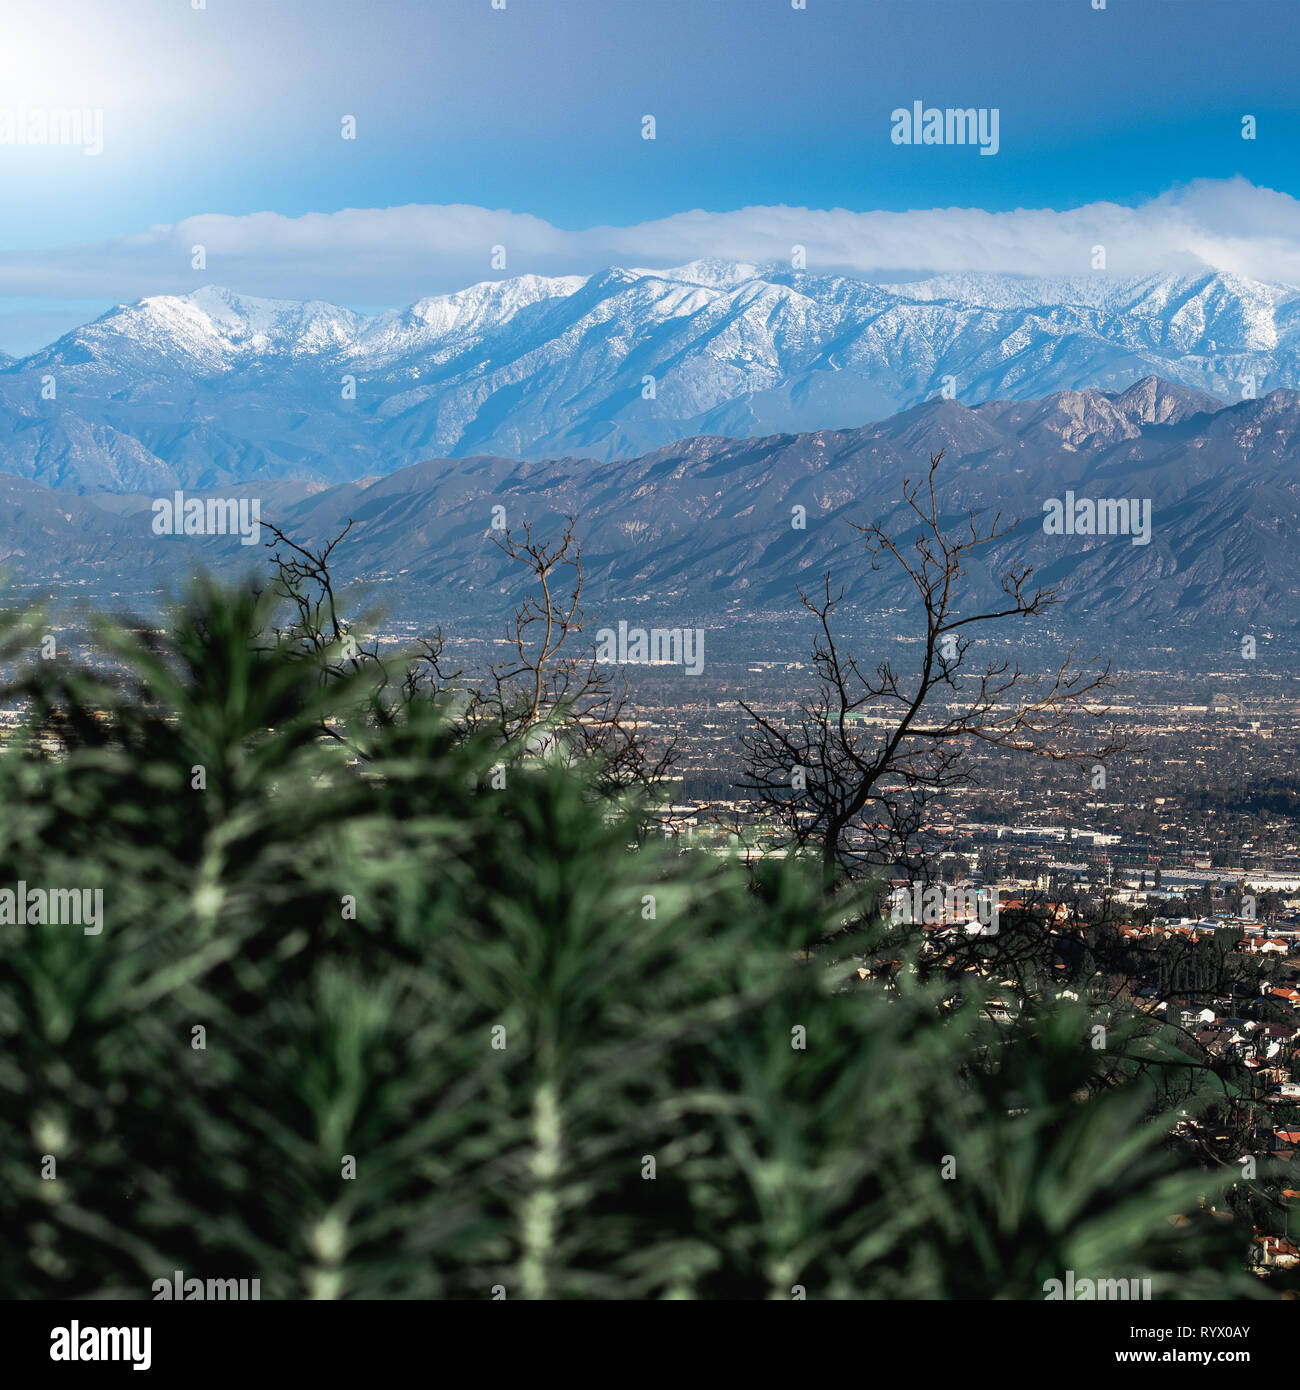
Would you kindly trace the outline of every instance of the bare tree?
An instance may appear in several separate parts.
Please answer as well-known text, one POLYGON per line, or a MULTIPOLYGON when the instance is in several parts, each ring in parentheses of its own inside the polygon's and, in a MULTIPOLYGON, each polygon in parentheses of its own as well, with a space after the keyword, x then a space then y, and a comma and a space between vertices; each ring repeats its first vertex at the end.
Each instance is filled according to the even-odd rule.
MULTIPOLYGON (((390 718, 393 705, 451 690, 463 672, 443 669, 445 644, 440 631, 419 640, 405 655, 401 676, 395 684, 376 640, 357 633, 351 620, 343 617, 330 568, 333 553, 352 529, 352 519, 336 537, 314 550, 293 541, 275 524, 264 520, 261 524, 269 530, 276 574, 272 591, 288 603, 290 621, 271 630, 276 640, 318 661, 322 680, 338 679, 363 669, 374 674, 371 710, 378 719, 390 718)), ((336 727, 326 724, 323 731, 335 739, 344 737, 336 727)))
POLYGON ((829 573, 816 600, 800 590, 800 599, 819 624, 811 655, 819 689, 789 725, 740 702, 755 727, 742 737, 749 788, 795 848, 818 850, 827 879, 831 884, 870 866, 920 870, 926 857, 916 838, 927 806, 938 792, 973 781, 972 752, 983 746, 1061 761, 1105 761, 1126 746, 1112 724, 1090 748, 1079 742, 1079 726, 1108 719, 1115 682, 1109 666, 1082 659, 1073 647, 1055 671, 1040 675, 1024 672, 1016 661, 993 659, 981 670, 966 662, 976 635, 994 624, 1040 616, 1059 601, 1059 588, 1032 587, 1032 567, 1013 564, 1001 577, 1002 602, 971 612, 960 607, 969 558, 1014 530, 998 516, 983 526, 973 511, 959 532, 948 533, 941 522, 935 481, 943 453, 932 456, 925 483, 903 482, 903 497, 919 527, 913 542, 889 535, 879 523, 855 527, 863 534, 873 570, 897 567, 924 614, 924 644, 919 671, 902 673, 888 661, 866 670, 835 634, 836 611, 843 599, 843 588, 833 591, 829 573))
POLYGON ((627 681, 597 664, 595 647, 577 645, 585 623, 582 594, 584 579, 580 547, 574 535, 575 518, 568 517, 558 540, 538 541, 526 521, 521 536, 509 529, 492 538, 502 552, 529 572, 534 582, 507 625, 512 658, 491 668, 465 711, 470 725, 491 724, 504 743, 521 744, 530 750, 597 763, 597 786, 603 794, 634 788, 653 789, 672 768, 674 746, 653 749, 630 710, 627 681))
MULTIPOLYGON (((445 642, 440 629, 404 654, 401 676, 395 679, 376 640, 363 638, 342 614, 331 570, 335 550, 348 537, 353 521, 329 542, 314 549, 296 542, 266 520, 276 571, 275 592, 287 602, 291 619, 273 635, 319 662, 323 679, 337 679, 362 669, 373 673, 372 716, 383 720, 412 699, 445 697, 462 733, 486 733, 511 754, 581 759, 597 767, 595 783, 602 795, 626 789, 654 790, 671 768, 674 748, 653 748, 630 711, 627 684, 596 664, 595 649, 575 646, 586 619, 582 607, 583 567, 571 517, 557 541, 538 541, 526 522, 521 536, 508 530, 492 539, 507 557, 525 569, 535 584, 516 608, 506 630, 512 656, 475 680, 445 668, 445 642)), ((345 735, 328 726, 323 731, 338 739, 345 735)))

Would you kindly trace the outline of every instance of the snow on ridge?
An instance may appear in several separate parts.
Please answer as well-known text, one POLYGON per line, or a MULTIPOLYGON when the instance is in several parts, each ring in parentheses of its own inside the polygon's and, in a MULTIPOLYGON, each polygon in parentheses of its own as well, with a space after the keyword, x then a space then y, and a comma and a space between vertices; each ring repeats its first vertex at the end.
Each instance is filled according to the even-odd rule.
POLYGON ((332 420, 342 374, 367 383, 347 416, 391 423, 400 450, 428 447, 446 455, 473 447, 517 454, 546 450, 650 447, 686 434, 843 427, 932 398, 950 375, 963 401, 1038 398, 1063 388, 1128 387, 1136 376, 1155 374, 1215 396, 1235 396, 1248 371, 1269 385, 1300 384, 1300 293, 1217 274, 1122 277, 1103 273, 1051 279, 970 274, 881 283, 740 262, 700 260, 664 270, 613 268, 590 277, 525 275, 485 281, 399 309, 364 314, 330 304, 254 298, 215 286, 122 307, 50 348, 89 384, 124 376, 146 394, 206 380, 292 398, 332 420), (656 395, 641 395, 645 375, 656 377, 656 395))
POLYGON ((408 316, 432 327, 450 331, 477 321, 489 313, 498 321, 503 321, 522 308, 546 299, 570 297, 587 283, 587 276, 548 277, 532 274, 525 275, 480 282, 453 293, 422 298, 404 311, 408 316))
POLYGON ((97 322, 93 336, 104 342, 117 332, 144 347, 155 347, 195 358, 211 366, 228 359, 289 351, 317 352, 351 343, 365 317, 323 301, 272 300, 240 295, 219 286, 205 286, 185 296, 150 296, 97 322))
POLYGON ((603 317, 647 314, 654 320, 687 318, 706 311, 768 306, 774 316, 793 312, 812 331, 848 320, 874 300, 908 316, 946 308, 960 312, 1040 313, 1164 320, 1169 336, 1188 351, 1203 338, 1212 352, 1213 324, 1227 314, 1221 334, 1252 350, 1269 351, 1278 347, 1277 310, 1300 302, 1300 291, 1223 274, 1116 277, 1101 272, 1073 277, 1022 277, 979 273, 946 275, 904 282, 879 282, 758 267, 750 263, 704 259, 665 269, 613 268, 604 277, 524 275, 480 282, 452 293, 422 298, 408 307, 366 315, 318 300, 302 302, 244 296, 218 286, 206 286, 187 295, 150 297, 110 314, 95 324, 93 337, 102 342, 112 333, 209 361, 261 354, 328 355, 380 363, 460 340, 467 351, 475 339, 505 327, 521 311, 547 300, 562 302, 596 280, 603 317))
POLYGON ((753 264, 707 258, 668 268, 626 267, 627 273, 634 276, 697 285, 707 288, 730 289, 760 277, 759 267, 753 264))

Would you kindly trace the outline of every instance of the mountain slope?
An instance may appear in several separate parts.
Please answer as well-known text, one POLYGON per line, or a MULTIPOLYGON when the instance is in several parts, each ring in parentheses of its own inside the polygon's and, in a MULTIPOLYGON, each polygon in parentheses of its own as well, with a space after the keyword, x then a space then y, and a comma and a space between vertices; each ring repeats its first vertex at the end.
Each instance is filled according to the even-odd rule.
MULTIPOLYGON (((538 535, 556 535, 571 515, 583 545, 589 613, 629 613, 646 602, 677 623, 790 610, 801 586, 817 585, 828 567, 847 584, 848 603, 880 614, 905 601, 906 589, 869 570, 860 535, 846 522, 880 520, 905 535, 910 521, 899 501, 902 480, 922 477, 930 454, 945 450, 940 493, 947 525, 962 526, 965 511, 1021 522, 969 575, 974 592, 993 597, 996 577, 1011 562, 1034 565, 1039 582, 1065 585, 1064 618, 1075 632, 1102 625, 1109 636, 1182 633, 1178 640, 1231 649, 1234 633, 1264 624, 1300 635, 1300 393, 1281 390, 1227 407, 1184 387, 1148 378, 1121 393, 1067 391, 1037 402, 990 401, 971 409, 956 401, 932 400, 869 427, 742 440, 703 436, 623 461, 572 458, 535 462, 498 457, 429 460, 382 477, 328 487, 281 483, 231 489, 261 499, 263 515, 299 541, 324 541, 354 523, 336 558, 340 579, 379 582, 388 605, 436 617, 496 613, 516 596, 518 576, 491 541, 495 507, 513 527, 530 520, 538 535), (1067 495, 1127 499, 1150 505, 1150 543, 1135 545, 1129 535, 1045 535, 1044 504, 1067 495)), ((29 579, 58 573, 94 588, 163 585, 199 561, 218 568, 266 563, 265 553, 228 538, 153 537, 149 497, 74 497, 16 479, 1 479, 0 564, 29 579)))

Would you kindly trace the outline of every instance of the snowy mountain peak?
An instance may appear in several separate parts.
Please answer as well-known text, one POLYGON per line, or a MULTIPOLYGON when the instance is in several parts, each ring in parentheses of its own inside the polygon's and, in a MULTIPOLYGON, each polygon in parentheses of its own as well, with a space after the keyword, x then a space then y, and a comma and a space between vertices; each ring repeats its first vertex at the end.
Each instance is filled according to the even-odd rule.
POLYGON ((759 277, 759 269, 756 265, 740 262, 731 262, 714 259, 701 259, 682 265, 665 269, 631 268, 629 273, 635 276, 652 278, 717 289, 730 289, 746 283, 759 277))
POLYGON ((586 276, 546 277, 535 275, 524 276, 481 282, 454 293, 422 299, 409 308, 409 316, 435 332, 449 333, 503 324, 521 310, 544 300, 570 297, 586 284, 586 276))
MULTIPOLYGON (((34 373, 58 366, 60 410, 73 411, 101 432, 84 452, 123 450, 128 440, 176 465, 211 477, 349 477, 384 474, 416 460, 470 455, 627 458, 698 435, 743 437, 852 428, 947 394, 962 408, 1050 398, 1061 439, 1074 444, 1100 433, 1117 438, 1142 424, 1180 421, 1220 402, 1300 384, 1300 290, 1218 274, 1050 279, 964 275, 885 284, 731 262, 698 260, 664 270, 613 268, 587 276, 524 275, 488 281, 370 316, 331 304, 254 298, 215 286, 120 307, 0 374, 0 405, 31 421, 34 373)), ((5 432, 0 409, 0 468, 9 449, 30 477, 47 466, 39 430, 5 432)))
POLYGON ((219 286, 205 286, 185 296, 152 296, 132 305, 124 305, 72 335, 104 361, 127 344, 147 354, 159 353, 187 362, 197 369, 226 370, 238 359, 256 359, 286 353, 317 355, 352 343, 364 318, 352 311, 319 301, 297 302, 243 296, 219 286))

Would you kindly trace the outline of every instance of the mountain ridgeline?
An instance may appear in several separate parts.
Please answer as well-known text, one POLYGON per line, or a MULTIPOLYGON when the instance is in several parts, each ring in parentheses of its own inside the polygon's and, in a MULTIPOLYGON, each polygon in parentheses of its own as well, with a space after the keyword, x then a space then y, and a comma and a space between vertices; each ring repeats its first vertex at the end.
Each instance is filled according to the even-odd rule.
MULTIPOLYGON (((1036 401, 989 401, 974 407, 937 398, 865 427, 748 439, 699 437, 615 462, 581 457, 529 462, 497 456, 427 460, 380 477, 325 487, 313 482, 248 483, 217 490, 218 496, 258 498, 262 515, 301 541, 324 541, 354 523, 336 558, 340 577, 378 582, 390 611, 413 605, 446 616, 496 613, 517 595, 517 575, 491 539, 494 514, 512 526, 529 519, 538 534, 557 534, 571 514, 583 546, 589 610, 598 615, 647 601, 682 623, 794 608, 797 585, 816 585, 828 567, 847 588, 849 602, 879 612, 905 600, 904 591, 870 569, 851 521, 883 520, 902 535, 910 528, 899 495, 903 478, 921 479, 931 453, 946 452, 940 479, 944 516, 958 527, 967 511, 1019 523, 970 578, 986 598, 1004 566, 1014 561, 1033 564, 1040 582, 1065 584, 1065 617, 1079 630, 1094 622, 1141 640, 1194 641, 1230 651, 1239 632, 1296 634, 1300 603, 1300 393, 1286 389, 1227 405, 1207 394, 1148 377, 1121 392, 1064 391, 1036 401), (1047 534, 1046 513, 1071 497, 1092 502, 1126 500, 1149 518, 1148 534, 1047 534)), ((0 477, 6 523, 0 527, 0 568, 31 582, 56 576, 92 594, 120 591, 124 574, 140 585, 167 585, 199 561, 219 569, 266 563, 266 554, 230 535, 156 535, 153 497, 137 494, 76 495, 13 476, 0 477)))
POLYGON ((371 316, 332 305, 252 299, 213 286, 121 306, 18 362, 0 361, 0 470, 69 492, 146 492, 294 479, 334 484, 383 475, 430 458, 631 458, 701 435, 743 438, 857 427, 947 393, 967 406, 994 399, 1036 400, 1064 390, 1122 391, 1150 375, 1226 400, 1300 385, 1300 290, 1224 275, 1041 279, 978 274, 885 284, 729 263, 698 262, 671 270, 610 269, 589 277, 524 276, 488 282, 371 316))

